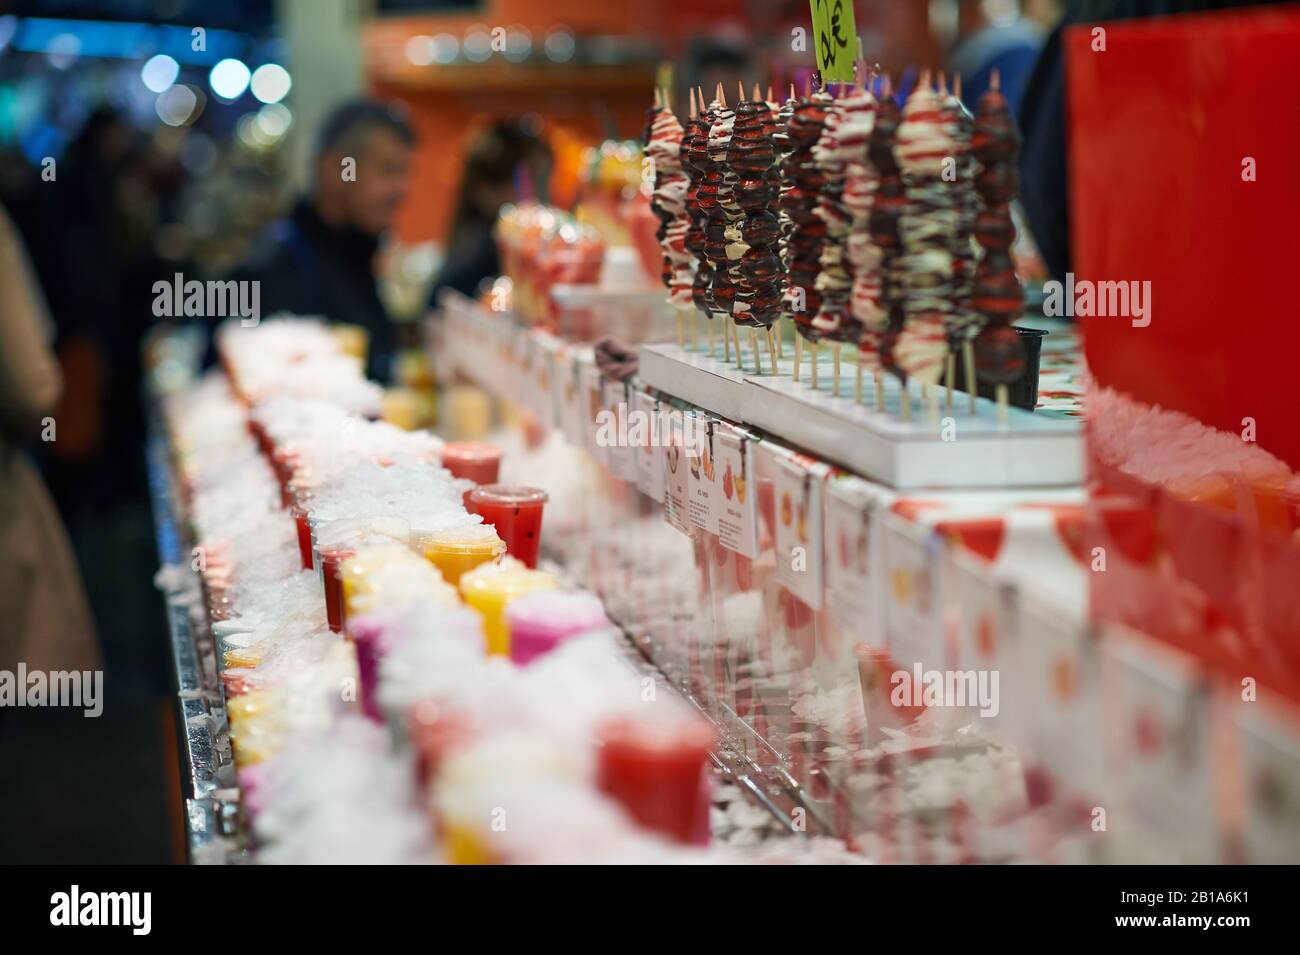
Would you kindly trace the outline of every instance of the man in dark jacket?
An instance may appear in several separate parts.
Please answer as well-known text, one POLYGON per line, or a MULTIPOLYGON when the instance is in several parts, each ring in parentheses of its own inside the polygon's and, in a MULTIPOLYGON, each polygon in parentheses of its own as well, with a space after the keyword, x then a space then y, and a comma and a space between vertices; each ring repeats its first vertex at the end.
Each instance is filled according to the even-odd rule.
POLYGON ((321 315, 334 322, 363 326, 370 335, 368 376, 387 382, 393 335, 390 320, 378 293, 373 263, 384 231, 390 226, 405 197, 414 139, 410 125, 390 107, 376 102, 358 101, 338 107, 323 125, 316 150, 311 191, 299 201, 287 218, 272 225, 255 247, 236 278, 259 281, 261 314, 269 316, 281 310, 303 315, 321 315))

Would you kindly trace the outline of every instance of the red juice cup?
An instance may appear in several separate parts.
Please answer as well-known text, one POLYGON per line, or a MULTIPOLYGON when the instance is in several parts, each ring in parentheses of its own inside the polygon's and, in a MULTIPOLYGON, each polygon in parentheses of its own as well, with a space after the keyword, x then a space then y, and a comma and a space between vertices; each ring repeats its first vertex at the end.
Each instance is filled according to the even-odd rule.
POLYGON ((471 489, 466 495, 466 507, 472 513, 480 515, 485 523, 493 526, 498 536, 505 542, 507 553, 524 563, 528 567, 535 570, 539 553, 543 508, 548 498, 545 492, 539 489, 512 485, 490 484, 471 489))
POLYGON ((338 546, 320 550, 320 558, 328 624, 331 631, 338 633, 343 631, 343 599, 342 582, 339 569, 343 562, 353 556, 355 552, 351 547, 338 546))
POLYGON ((707 836, 707 821, 702 826, 701 815, 707 820, 708 800, 701 794, 706 786, 706 762, 715 742, 712 728, 694 720, 661 723, 623 719, 608 720, 599 730, 600 747, 598 752, 597 785, 600 790, 619 802, 639 824, 683 843, 697 843, 707 836))
POLYGON ((374 517, 375 518, 341 519, 323 522, 316 526, 314 538, 316 560, 323 586, 329 628, 334 632, 342 632, 345 621, 344 591, 341 570, 342 565, 355 554, 357 548, 387 541, 409 544, 410 534, 409 523, 398 518, 374 517))
POLYGON ((444 445, 442 452, 442 466, 452 473, 452 477, 468 479, 478 484, 493 484, 498 480, 500 463, 502 455, 501 449, 489 443, 465 441, 467 442, 451 442, 444 445))
POLYGON ((295 520, 302 568, 304 570, 310 570, 314 569, 312 549, 311 532, 308 509, 300 505, 296 505, 290 510, 295 520))

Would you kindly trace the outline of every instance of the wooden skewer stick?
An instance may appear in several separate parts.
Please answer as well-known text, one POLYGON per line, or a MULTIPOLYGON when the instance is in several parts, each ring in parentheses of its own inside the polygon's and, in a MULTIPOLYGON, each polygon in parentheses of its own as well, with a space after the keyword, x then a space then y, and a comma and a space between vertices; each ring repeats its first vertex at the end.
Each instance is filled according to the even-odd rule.
POLYGON ((775 339, 778 358, 784 358, 783 343, 783 330, 779 317, 773 328, 773 334, 775 339))
POLYGON ((723 109, 727 106, 725 99, 725 95, 721 81, 717 83, 716 99, 723 109))
POLYGON ((677 314, 677 333, 679 349, 684 349, 685 345, 684 322, 684 317, 682 309, 678 309, 677 314))
POLYGON ((811 369, 811 386, 816 391, 818 387, 818 359, 819 343, 816 341, 810 341, 810 350, 812 366, 811 369))
POLYGON ((996 395, 999 429, 1006 429, 1009 425, 1009 390, 1007 385, 999 383, 996 387, 996 395))
POLYGON ((835 397, 839 397, 840 391, 841 369, 841 343, 836 342, 832 345, 833 361, 833 382, 832 393, 835 397))
POLYGON ((755 368, 756 374, 761 375, 763 374, 761 359, 761 352, 758 346, 757 330, 751 326, 749 335, 750 341, 750 346, 754 353, 755 368))
POLYGON ((725 316, 721 317, 722 327, 722 335, 724 343, 724 361, 729 364, 731 360, 731 339, 728 324, 729 319, 725 316))
POLYGON ((855 365, 855 383, 854 398, 855 404, 861 404, 863 399, 863 367, 860 356, 855 365))
POLYGON ((732 318, 731 323, 732 332, 734 339, 734 343, 737 366, 738 370, 743 370, 743 358, 739 331, 739 327, 732 318))
POLYGON ((777 354, 774 339, 773 327, 769 326, 765 329, 772 372, 774 375, 778 373, 777 354))
POLYGON ((706 323, 708 339, 708 351, 711 359, 715 357, 716 342, 715 337, 714 322, 711 320, 706 323))
POLYGON ((973 344, 970 339, 965 339, 962 344, 965 369, 966 384, 969 397, 969 411, 971 415, 975 415, 977 408, 977 388, 973 344))
POLYGON ((688 118, 693 121, 697 116, 696 93, 693 88, 689 90, 689 111, 688 118))
POLYGON ((660 89, 656 87, 654 93, 654 103, 657 108, 662 108, 663 105, 662 100, 662 95, 660 89))
POLYGON ((910 392, 906 381, 901 381, 901 411, 903 420, 909 422, 912 420, 911 400, 910 392))
POLYGON ((879 369, 873 373, 875 389, 875 411, 882 411, 884 407, 884 373, 883 369, 879 369))
POLYGON ((803 348, 802 347, 802 338, 796 330, 794 342, 795 352, 792 379, 796 384, 799 380, 801 369, 803 348))
POLYGON ((698 351, 697 336, 697 310, 693 309, 690 312, 690 339, 692 352, 698 351))

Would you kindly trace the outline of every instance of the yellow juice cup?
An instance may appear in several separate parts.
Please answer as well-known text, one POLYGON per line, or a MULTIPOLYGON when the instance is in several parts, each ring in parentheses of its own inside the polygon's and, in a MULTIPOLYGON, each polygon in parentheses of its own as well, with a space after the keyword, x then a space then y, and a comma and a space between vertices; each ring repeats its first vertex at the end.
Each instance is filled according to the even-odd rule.
POLYGON ((482 565, 464 574, 459 585, 461 593, 468 605, 479 613, 483 620, 488 654, 509 655, 509 632, 505 617, 505 607, 514 598, 537 591, 558 589, 558 582, 551 574, 541 571, 531 570, 514 558, 507 557, 499 563, 482 565))
POLYGON ((464 574, 501 556, 506 551, 506 545, 491 526, 480 524, 469 524, 454 529, 421 536, 418 545, 422 553, 442 574, 445 580, 453 586, 458 586, 464 574))
POLYGON ((260 664, 262 657, 261 648, 251 647, 245 648, 233 648, 223 652, 223 666, 228 669, 243 668, 254 669, 260 664))
POLYGON ((453 824, 447 826, 444 835, 444 845, 447 863, 453 865, 490 865, 492 861, 487 845, 468 825, 453 824))
POLYGON ((356 358, 364 366, 367 360, 370 342, 369 331, 364 327, 359 325, 341 323, 333 326, 332 330, 341 351, 356 358))

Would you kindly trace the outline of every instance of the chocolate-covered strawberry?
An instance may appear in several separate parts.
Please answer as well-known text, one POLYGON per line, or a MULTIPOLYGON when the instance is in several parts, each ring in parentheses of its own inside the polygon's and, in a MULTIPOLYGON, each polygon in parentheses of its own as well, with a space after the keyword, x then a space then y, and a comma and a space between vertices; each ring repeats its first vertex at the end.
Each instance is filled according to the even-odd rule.
POLYGON ((780 197, 780 179, 775 169, 776 149, 773 139, 776 118, 769 104, 758 98, 756 89, 754 98, 738 103, 728 156, 728 166, 736 178, 732 197, 741 214, 740 220, 733 224, 732 244, 729 249, 734 265, 732 272, 739 289, 732 312, 738 325, 769 327, 779 318, 782 292, 779 221, 776 213, 780 197))
POLYGON ((981 96, 975 116, 971 143, 972 152, 980 167, 974 182, 983 206, 975 221, 974 234, 984 253, 976 270, 970 305, 984 317, 984 325, 974 340, 975 363, 979 378, 1004 387, 1022 378, 1026 365, 1024 349, 1012 324, 1023 313, 1023 294, 1011 253, 1015 232, 1010 206, 1018 191, 1016 159, 1022 141, 1005 97, 1001 94, 995 73, 990 89, 981 96))
POLYGON ((704 109, 686 125, 681 151, 683 165, 691 180, 686 199, 686 206, 689 224, 685 237, 685 247, 695 260, 695 269, 692 285, 692 300, 698 310, 711 318, 716 309, 711 297, 713 268, 705 252, 705 226, 711 208, 716 205, 718 184, 721 176, 708 154, 708 137, 712 119, 711 111, 704 109))
POLYGON ((894 151, 902 113, 889 90, 887 77, 868 146, 868 157, 877 173, 878 182, 868 222, 871 240, 881 253, 880 276, 880 305, 885 314, 884 330, 880 336, 879 353, 881 366, 901 378, 906 375, 894 360, 893 347, 904 324, 902 259, 899 221, 907 206, 906 191, 894 151))
POLYGON ((657 98, 656 105, 649 111, 646 135, 646 155, 650 160, 654 177, 651 205, 661 224, 656 234, 663 250, 663 281, 669 289, 672 302, 680 306, 690 306, 694 260, 685 243, 690 224, 686 209, 686 199, 691 183, 683 167, 682 152, 685 131, 673 111, 657 98))
POLYGON ((973 118, 960 99, 960 77, 953 90, 943 97, 942 110, 953 150, 954 169, 951 179, 945 178, 953 195, 953 205, 956 211, 956 230, 953 236, 952 257, 952 310, 947 318, 950 348, 976 335, 983 323, 983 316, 972 308, 971 300, 976 262, 974 238, 975 223, 979 212, 979 197, 975 187, 976 165, 971 146, 973 118))
MULTIPOLYGON (((866 164, 867 147, 874 123, 877 102, 868 90, 855 90, 848 96, 835 102, 813 155, 826 178, 817 212, 828 226, 821 253, 821 272, 816 283, 822 301, 812 324, 817 336, 833 341, 857 343, 862 327, 852 308, 853 271, 854 265, 849 239, 859 219, 864 230, 870 206, 870 196, 862 196, 860 179, 866 164), (854 171, 853 191, 850 195, 849 169, 854 171)), ((869 262, 863 257, 860 265, 867 267, 869 262)))
POLYGON ((783 163, 782 171, 789 186, 781 196, 781 207, 790 220, 790 231, 787 241, 787 285, 783 307, 793 318, 800 333, 815 341, 817 333, 810 326, 820 307, 820 294, 815 287, 820 268, 821 246, 826 233, 826 223, 816 213, 824 177, 813 157, 813 151, 821 135, 832 100, 828 94, 819 90, 800 100, 791 113, 787 134, 791 148, 783 163))
POLYGON ((928 75, 924 75, 905 105, 897 137, 895 152, 905 185, 907 207, 899 222, 904 268, 904 305, 907 320, 893 345, 893 358, 906 375, 925 384, 937 384, 943 374, 947 355, 947 318, 952 310, 952 246, 957 224, 953 193, 942 179, 945 163, 950 162, 953 150, 937 94, 930 88, 928 75))

